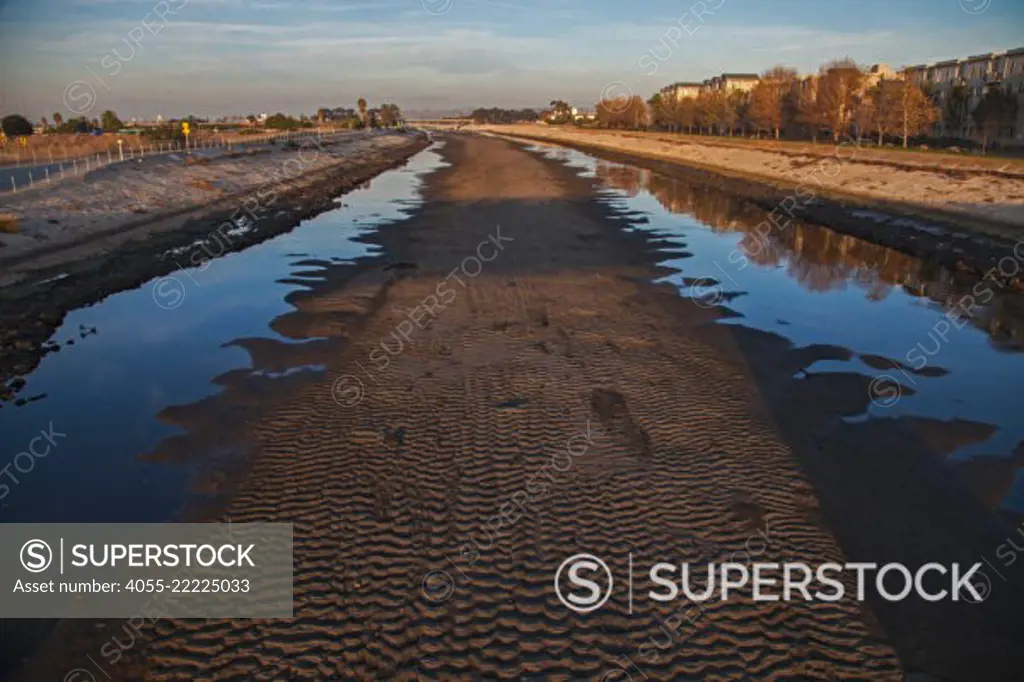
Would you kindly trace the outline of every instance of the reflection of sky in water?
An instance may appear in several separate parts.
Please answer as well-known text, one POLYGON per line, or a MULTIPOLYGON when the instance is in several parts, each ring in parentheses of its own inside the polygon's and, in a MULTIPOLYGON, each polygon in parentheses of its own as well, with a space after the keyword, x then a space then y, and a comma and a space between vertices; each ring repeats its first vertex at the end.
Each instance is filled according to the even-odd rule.
POLYGON ((11 522, 162 521, 179 510, 189 472, 184 467, 142 462, 136 458, 179 430, 155 419, 165 406, 190 403, 220 391, 210 380, 226 371, 250 366, 248 354, 240 348, 222 346, 239 337, 264 337, 294 344, 273 332, 268 325, 275 317, 292 309, 283 298, 302 285, 277 281, 316 267, 294 264, 302 259, 351 260, 371 253, 371 246, 350 240, 384 223, 399 220, 418 203, 419 176, 439 166, 440 156, 430 151, 419 154, 406 167, 377 176, 369 186, 343 196, 338 208, 304 222, 294 230, 250 248, 209 262, 206 269, 171 273, 184 286, 185 298, 177 308, 168 311, 154 304, 153 281, 109 297, 97 305, 71 312, 52 338, 62 344, 72 338, 76 344, 46 356, 28 380, 20 396, 47 394, 44 399, 18 407, 8 404, 0 410, 0 469, 52 422, 55 430, 68 435, 26 475, 15 472, 19 480, 0 503, 0 520, 11 522), (97 335, 79 339, 79 325, 97 328, 97 335))
MULTIPOLYGON (((994 349, 984 331, 970 325, 947 332, 948 341, 942 341, 933 330, 946 311, 928 299, 910 295, 899 286, 890 286, 880 301, 869 297, 867 288, 848 278, 823 291, 811 290, 790 271, 791 259, 765 266, 741 258, 740 242, 749 234, 740 231, 713 231, 690 213, 672 213, 641 185, 638 191, 606 188, 606 194, 618 209, 643 212, 649 221, 634 228, 663 238, 694 255, 690 258, 665 260, 662 264, 682 271, 664 278, 688 294, 683 278, 715 278, 727 292, 746 292, 725 304, 744 317, 723 319, 720 323, 742 325, 773 332, 791 340, 794 345, 829 344, 847 348, 855 353, 880 355, 915 367, 914 357, 927 356, 929 367, 942 367, 950 372, 942 377, 926 377, 891 369, 880 371, 869 367, 856 358, 850 361, 819 361, 807 369, 812 372, 856 372, 871 376, 887 374, 918 392, 904 397, 888 409, 871 404, 868 415, 879 418, 915 415, 947 420, 957 418, 991 424, 1000 427, 988 441, 965 446, 953 454, 954 459, 983 455, 1007 456, 1024 438, 1024 413, 1018 395, 1024 383, 1024 355, 994 349), (919 349, 908 361, 908 354, 920 344, 931 356, 919 349), (936 339, 942 344, 936 354, 936 339)), ((534 146, 536 150, 596 177, 598 166, 617 166, 574 150, 534 146)), ((1024 473, 1018 470, 1013 491, 1003 506, 1024 511, 1024 473)), ((644 180, 657 174, 641 168, 634 176, 644 180)))

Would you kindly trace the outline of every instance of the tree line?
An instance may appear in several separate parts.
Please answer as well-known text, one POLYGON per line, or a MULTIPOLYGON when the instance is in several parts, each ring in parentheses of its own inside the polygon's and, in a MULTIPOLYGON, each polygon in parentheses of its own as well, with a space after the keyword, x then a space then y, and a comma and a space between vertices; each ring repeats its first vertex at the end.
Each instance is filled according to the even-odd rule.
POLYGON ((533 109, 506 109, 495 107, 490 108, 477 108, 471 112, 470 116, 475 123, 484 124, 507 124, 525 122, 533 122, 538 120, 539 116, 538 112, 533 109))
MULTIPOLYGON (((267 117, 263 124, 264 128, 280 130, 295 130, 312 128, 329 122, 350 128, 361 128, 398 127, 404 124, 404 118, 398 104, 386 103, 371 109, 364 98, 359 98, 354 109, 320 107, 313 117, 302 114, 298 118, 279 112, 267 117)), ((103 132, 117 132, 126 127, 115 111, 107 110, 98 117, 90 119, 84 116, 66 119, 58 112, 53 112, 51 120, 44 116, 40 120, 40 127, 44 133, 84 134, 103 132)), ((0 129, 7 138, 30 136, 35 132, 35 126, 26 117, 19 114, 9 114, 0 119, 0 129)), ((151 131, 153 135, 159 136, 159 129, 171 127, 179 122, 176 118, 171 120, 151 131)), ((208 121, 192 115, 180 120, 194 123, 208 121)), ((245 118, 251 128, 259 121, 253 113, 245 118)))
POLYGON ((887 139, 896 139, 906 148, 912 139, 930 133, 940 121, 943 129, 963 138, 972 126, 983 137, 983 144, 1012 130, 1017 115, 1018 103, 1013 93, 991 87, 972 110, 965 86, 954 86, 943 107, 939 107, 935 91, 920 87, 907 78, 880 79, 872 84, 867 73, 850 60, 837 60, 824 65, 815 76, 800 79, 795 69, 779 66, 767 70, 751 90, 703 90, 695 97, 679 98, 657 94, 647 101, 637 96, 603 100, 597 107, 598 125, 612 128, 639 128, 654 127, 671 131, 725 135, 744 134, 814 140, 826 135, 835 141, 847 135, 858 140, 870 136, 880 145, 887 139))

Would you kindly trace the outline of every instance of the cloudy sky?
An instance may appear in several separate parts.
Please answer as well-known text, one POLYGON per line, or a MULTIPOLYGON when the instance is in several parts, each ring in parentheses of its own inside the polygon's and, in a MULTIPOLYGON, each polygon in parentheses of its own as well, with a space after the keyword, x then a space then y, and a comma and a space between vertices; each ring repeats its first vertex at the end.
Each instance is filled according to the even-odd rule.
POLYGON ((826 60, 848 56, 863 64, 882 62, 898 66, 1024 46, 1024 3, 1019 0, 526 0, 0 0, 0 114, 16 110, 35 118, 58 110, 66 117, 88 109, 91 116, 109 108, 126 117, 241 114, 278 111, 310 113, 320 106, 352 106, 360 95, 375 103, 391 100, 406 110, 448 110, 478 106, 540 106, 557 97, 588 108, 604 93, 634 92, 646 97, 670 81, 699 80, 724 71, 757 72, 780 62, 809 72, 826 60))

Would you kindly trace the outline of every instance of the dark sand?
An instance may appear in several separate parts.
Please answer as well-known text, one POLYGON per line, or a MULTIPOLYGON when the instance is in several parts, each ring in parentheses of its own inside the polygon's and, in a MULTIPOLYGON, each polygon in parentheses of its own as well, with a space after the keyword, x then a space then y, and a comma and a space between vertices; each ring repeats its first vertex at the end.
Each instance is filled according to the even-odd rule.
MULTIPOLYGON (((224 394, 173 414, 200 441, 224 426, 219 417, 235 404, 257 405, 258 414, 233 429, 256 453, 217 519, 295 522, 296 607, 294 621, 162 621, 144 632, 146 641, 106 671, 117 679, 188 680, 568 679, 643 680, 904 680, 1019 680, 1023 664, 1024 603, 1018 581, 1000 585, 986 603, 755 603, 747 596, 708 604, 696 624, 684 621, 668 642, 661 628, 685 602, 655 608, 645 599, 630 616, 622 589, 601 609, 587 616, 569 612, 555 597, 551 581, 558 565, 575 552, 593 552, 623 577, 629 551, 650 561, 723 561, 746 548, 759 561, 902 561, 914 567, 929 561, 971 563, 991 554, 1009 531, 961 486, 940 456, 971 435, 939 422, 892 420, 847 424, 839 416, 863 412, 869 399, 866 376, 800 376, 802 367, 847 351, 830 347, 794 349, 780 336, 708 323, 725 313, 700 308, 668 286, 655 285, 657 255, 644 237, 620 231, 622 222, 594 198, 594 183, 505 141, 453 135, 443 153, 453 166, 430 177, 424 210, 376 235, 397 267, 333 276, 292 300, 298 309, 274 325, 289 336, 324 335, 330 340, 305 350, 300 362, 326 364, 326 379, 294 381, 274 392, 223 376, 224 394), (513 240, 476 276, 447 281, 455 298, 400 344, 392 332, 497 231, 513 240), (497 527, 494 516, 525 490, 523 509, 497 527), (593 442, 566 461, 568 440, 590 428, 593 442), (619 675, 626 656, 637 667, 619 675)), ((119 623, 108 623, 98 636, 82 637, 61 628, 19 680, 60 679, 113 634, 127 641, 119 623)), ((282 365, 270 344, 248 344, 258 368, 282 365)))

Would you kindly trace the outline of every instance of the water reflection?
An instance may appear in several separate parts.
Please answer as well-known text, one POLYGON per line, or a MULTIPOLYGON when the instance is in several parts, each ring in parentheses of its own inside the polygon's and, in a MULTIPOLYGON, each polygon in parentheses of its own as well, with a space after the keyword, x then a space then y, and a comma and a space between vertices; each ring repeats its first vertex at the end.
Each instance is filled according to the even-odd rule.
POLYGON ((0 498, 0 522, 163 522, 179 514, 190 491, 190 477, 194 468, 167 464, 184 461, 182 446, 227 457, 238 456, 229 435, 200 442, 186 440, 192 424, 182 418, 184 406, 198 404, 210 408, 206 418, 219 421, 226 433, 249 414, 247 404, 227 413, 214 411, 230 380, 275 389, 320 369, 317 340, 272 325, 296 309, 291 299, 321 277, 325 266, 342 266, 379 253, 379 248, 362 240, 383 224, 402 220, 421 203, 420 189, 424 177, 444 164, 434 149, 415 155, 403 168, 385 172, 337 201, 338 207, 302 222, 296 229, 246 249, 173 274, 187 287, 181 306, 168 311, 154 302, 154 281, 109 297, 98 304, 70 312, 51 340, 64 346, 60 352, 46 355, 26 378, 25 395, 45 395, 42 400, 0 408, 1 469, 41 431, 51 427, 68 436, 0 498), (80 338, 79 329, 96 330, 80 338))
POLYGON ((657 238, 665 257, 659 264, 673 272, 661 280, 675 285, 682 296, 694 296, 697 282, 721 284, 719 302, 737 314, 720 319, 719 324, 745 326, 777 334, 798 347, 822 345, 847 349, 849 359, 820 360, 805 368, 805 374, 856 373, 877 380, 889 374, 907 389, 899 400, 891 404, 869 403, 867 412, 847 419, 852 422, 894 418, 921 437, 941 434, 948 446, 938 446, 934 452, 946 452, 961 481, 992 509, 1011 516, 1024 514, 1024 427, 1017 387, 1024 382, 1024 357, 1019 353, 1024 341, 1024 296, 1001 292, 998 287, 905 254, 819 226, 794 223, 782 230, 760 227, 769 215, 760 207, 714 187, 599 158, 573 150, 537 144, 533 150, 577 169, 581 176, 600 180, 608 204, 628 217, 643 215, 631 228, 657 238), (950 310, 976 286, 986 287, 993 295, 975 297, 979 303, 962 329, 949 328, 950 310), (911 361, 922 356, 928 361, 924 367, 911 361))
MULTIPOLYGON (((887 298, 895 287, 951 311, 965 295, 971 295, 978 280, 891 249, 818 226, 794 222, 783 229, 766 230, 763 224, 767 216, 764 210, 729 193, 634 167, 597 160, 595 172, 604 184, 632 198, 646 190, 669 212, 691 215, 716 232, 736 232, 744 235, 738 243, 744 257, 761 266, 786 268, 787 273, 809 291, 822 292, 855 286, 863 290, 868 298, 878 301, 887 298)), ((1024 296, 1006 293, 993 285, 986 287, 986 295, 973 297, 980 307, 973 309, 969 318, 972 324, 988 333, 993 342, 1006 349, 1024 350, 1024 296)))

